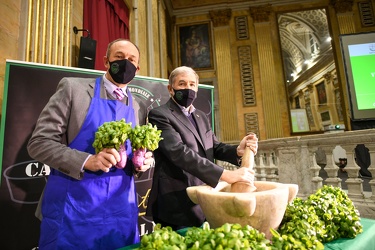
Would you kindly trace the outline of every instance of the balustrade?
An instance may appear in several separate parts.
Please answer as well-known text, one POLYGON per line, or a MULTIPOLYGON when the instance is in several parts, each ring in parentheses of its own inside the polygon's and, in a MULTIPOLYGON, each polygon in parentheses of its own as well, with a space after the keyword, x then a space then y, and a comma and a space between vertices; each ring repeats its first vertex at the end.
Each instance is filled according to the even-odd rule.
MULTIPOLYGON (((255 158, 255 176, 257 181, 273 181, 283 183, 292 183, 300 185, 297 197, 306 198, 311 194, 324 185, 329 185, 341 187, 345 190, 360 212, 362 217, 375 219, 375 178, 360 176, 360 167, 356 161, 355 147, 359 144, 364 144, 369 151, 371 164, 367 170, 375 177, 375 129, 368 129, 366 130, 350 131, 338 133, 331 133, 264 140, 259 141, 258 153, 255 158), (347 164, 344 169, 348 178, 340 178, 339 171, 343 171, 338 167, 338 163, 335 159, 335 149, 339 146, 346 152, 347 164), (323 161, 326 164, 318 164, 317 159, 317 151, 324 152, 323 161), (366 191, 364 191, 363 186, 366 180, 366 191), (323 178, 321 173, 325 174, 327 178, 323 178)), ((217 162, 226 169, 233 169, 234 166, 223 162, 217 162)))

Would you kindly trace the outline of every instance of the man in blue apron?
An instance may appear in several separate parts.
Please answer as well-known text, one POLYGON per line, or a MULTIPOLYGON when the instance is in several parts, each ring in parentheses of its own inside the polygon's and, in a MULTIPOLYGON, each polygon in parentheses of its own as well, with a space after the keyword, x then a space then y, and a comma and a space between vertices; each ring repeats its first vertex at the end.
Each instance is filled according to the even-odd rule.
POLYGON ((52 96, 40 115, 33 133, 28 145, 28 151, 31 157, 51 167, 51 171, 44 192, 41 206, 42 214, 41 232, 38 249, 114 249, 139 242, 138 221, 138 207, 133 173, 138 172, 143 172, 150 168, 153 161, 152 153, 148 152, 143 166, 134 166, 131 161, 132 151, 129 139, 126 143, 126 153, 128 159, 124 168, 115 167, 122 157, 116 149, 104 149, 96 155, 92 144, 95 138, 95 131, 105 122, 119 120, 123 118, 134 127, 138 122, 139 106, 127 88, 127 84, 131 81, 139 70, 139 49, 130 41, 123 39, 119 39, 109 44, 104 61, 107 71, 103 76, 96 79, 90 78, 63 78, 58 85, 56 93, 52 96))

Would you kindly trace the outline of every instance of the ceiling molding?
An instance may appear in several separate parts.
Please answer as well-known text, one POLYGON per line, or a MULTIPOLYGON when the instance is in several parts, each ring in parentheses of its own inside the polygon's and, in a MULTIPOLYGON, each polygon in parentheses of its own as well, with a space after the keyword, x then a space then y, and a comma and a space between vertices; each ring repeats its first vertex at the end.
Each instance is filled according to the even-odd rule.
MULTIPOLYGON (((208 0, 200 2, 198 1, 174 0, 164 0, 166 6, 170 16, 183 17, 194 15, 208 15, 209 11, 221 9, 230 9, 233 11, 237 11, 247 9, 251 7, 255 7, 263 5, 271 4, 273 6, 279 6, 297 4, 301 4, 301 1, 295 0, 255 0, 251 1, 247 0, 243 0, 242 2, 238 2, 226 1, 226 3, 216 3, 223 1, 208 0), (173 3, 174 1, 179 2, 183 1, 188 3, 190 5, 185 5, 186 7, 175 9, 173 7, 178 5, 173 3)), ((315 1, 308 1, 310 4, 315 1)))

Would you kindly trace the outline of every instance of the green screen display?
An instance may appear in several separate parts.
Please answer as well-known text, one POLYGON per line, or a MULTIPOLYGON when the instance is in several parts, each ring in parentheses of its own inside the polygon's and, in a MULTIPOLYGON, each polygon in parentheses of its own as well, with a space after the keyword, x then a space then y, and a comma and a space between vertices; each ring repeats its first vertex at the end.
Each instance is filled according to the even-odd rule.
POLYGON ((342 51, 343 60, 345 68, 347 88, 350 106, 351 116, 351 121, 371 120, 375 120, 375 32, 369 32, 365 33, 359 33, 340 35, 340 43, 342 51))
POLYGON ((369 43, 367 44, 348 45, 349 49, 350 61, 351 65, 354 84, 354 89, 356 94, 357 100, 357 105, 359 110, 370 109, 375 109, 375 43, 369 43))

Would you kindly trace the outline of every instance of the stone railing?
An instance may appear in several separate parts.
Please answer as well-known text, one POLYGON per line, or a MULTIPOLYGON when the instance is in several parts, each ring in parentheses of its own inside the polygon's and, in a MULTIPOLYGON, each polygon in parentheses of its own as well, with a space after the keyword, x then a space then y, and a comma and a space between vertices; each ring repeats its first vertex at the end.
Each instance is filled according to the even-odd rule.
MULTIPOLYGON (((369 151, 371 163, 368 169, 375 178, 375 129, 352 131, 337 133, 328 133, 316 135, 300 136, 259 141, 259 148, 255 160, 256 181, 273 181, 283 183, 291 183, 298 184, 299 188, 298 197, 305 198, 312 194, 324 184, 341 187, 345 190, 360 212, 362 217, 375 219, 375 179, 367 180, 369 188, 368 192, 363 192, 363 185, 364 179, 360 177, 359 172, 360 168, 357 164, 355 158, 355 149, 358 144, 364 144, 369 151), (335 153, 336 148, 340 146, 346 155, 347 164, 344 168, 347 174, 346 181, 339 177, 340 170, 335 153), (321 156, 317 157, 317 152, 323 152, 323 158, 324 165, 317 163, 317 158, 322 158, 321 156), (321 177, 322 170, 325 174, 325 179, 321 177)), ((224 168, 231 168, 231 166, 222 163, 224 168)))

